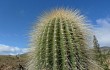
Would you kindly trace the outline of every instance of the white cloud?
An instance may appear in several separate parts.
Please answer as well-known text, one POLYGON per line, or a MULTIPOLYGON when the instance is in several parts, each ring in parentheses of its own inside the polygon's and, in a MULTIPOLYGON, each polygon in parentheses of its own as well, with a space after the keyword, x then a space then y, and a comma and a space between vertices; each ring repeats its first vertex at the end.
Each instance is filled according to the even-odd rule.
POLYGON ((94 27, 95 34, 101 46, 110 46, 110 18, 106 18, 104 19, 98 19, 96 20, 97 26, 94 27))
POLYGON ((20 54, 28 52, 28 49, 26 48, 20 48, 11 46, 0 44, 0 54, 2 54, 13 55, 20 54))

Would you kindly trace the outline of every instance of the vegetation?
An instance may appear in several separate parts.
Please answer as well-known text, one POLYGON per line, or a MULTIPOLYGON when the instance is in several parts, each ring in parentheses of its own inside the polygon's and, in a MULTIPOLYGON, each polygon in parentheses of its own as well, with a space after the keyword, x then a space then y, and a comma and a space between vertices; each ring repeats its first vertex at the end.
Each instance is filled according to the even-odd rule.
POLYGON ((109 52, 106 54, 102 54, 100 47, 98 43, 98 41, 94 35, 94 41, 93 39, 94 47, 94 55, 95 57, 94 58, 101 67, 103 67, 104 70, 110 70, 108 67, 108 65, 109 64, 105 63, 107 59, 107 57, 106 57, 109 53, 109 52))
POLYGON ((80 15, 78 11, 74 11, 66 9, 58 9, 51 11, 49 14, 45 14, 42 18, 40 18, 39 22, 35 26, 32 33, 31 34, 32 39, 31 40, 31 50, 29 55, 31 60, 29 64, 29 70, 93 70, 93 66, 95 70, 102 70, 102 67, 99 67, 96 62, 91 59, 90 60, 90 55, 86 54, 89 52, 87 51, 90 45, 90 43, 89 42, 93 40, 89 40, 90 38, 90 30, 89 30, 83 15, 80 15))
MULTIPOLYGON (((8 55, 0 55, 0 70, 29 70, 28 69, 26 66, 27 62, 28 64, 27 58, 29 57, 25 56, 28 54, 22 54, 24 55, 19 55, 18 57, 18 54, 16 58, 16 56, 8 55), (19 60, 18 58, 19 56, 19 60), (22 68, 23 68, 24 69, 22 69, 22 68)), ((104 54, 105 54, 104 58, 106 58, 106 59, 104 63, 106 63, 108 66, 110 70, 110 54, 106 53, 104 53, 105 52, 108 52, 110 49, 110 47, 102 47, 100 48, 101 52, 103 52, 103 55, 104 54)), ((93 70, 94 70, 94 69, 93 68, 93 70)))
POLYGON ((99 64, 103 64, 103 60, 102 55, 100 48, 100 44, 99 46, 98 41, 94 35, 94 40, 93 41, 94 47, 93 45, 94 49, 94 58, 98 63, 99 64))
POLYGON ((0 70, 26 70, 26 65, 25 65, 27 62, 27 56, 25 55, 14 55, 16 56, 10 55, 0 55, 0 70))

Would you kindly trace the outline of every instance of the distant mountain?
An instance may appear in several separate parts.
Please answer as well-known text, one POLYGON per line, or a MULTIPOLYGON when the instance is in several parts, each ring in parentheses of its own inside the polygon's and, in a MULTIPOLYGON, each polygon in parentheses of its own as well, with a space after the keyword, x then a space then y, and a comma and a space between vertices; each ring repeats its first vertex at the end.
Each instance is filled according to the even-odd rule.
POLYGON ((100 47, 101 51, 104 53, 110 52, 110 47, 106 46, 102 46, 104 47, 100 47))
POLYGON ((108 46, 105 46, 101 47, 101 49, 110 49, 110 47, 108 46))

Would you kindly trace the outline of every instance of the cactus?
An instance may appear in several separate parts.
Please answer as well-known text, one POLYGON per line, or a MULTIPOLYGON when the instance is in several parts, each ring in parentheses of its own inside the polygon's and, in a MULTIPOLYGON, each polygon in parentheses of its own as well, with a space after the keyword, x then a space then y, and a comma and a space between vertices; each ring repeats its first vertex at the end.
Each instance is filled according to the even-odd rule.
POLYGON ((28 60, 32 60, 29 63, 29 70, 90 70, 89 63, 91 62, 88 60, 89 58, 88 54, 87 56, 87 51, 86 51, 89 45, 89 38, 88 40, 89 34, 89 30, 85 20, 84 16, 79 14, 79 12, 75 10, 61 9, 58 9, 54 10, 49 13, 44 14, 43 17, 42 16, 36 25, 35 24, 33 31, 31 33, 31 45, 30 54, 29 52, 30 59, 28 60))

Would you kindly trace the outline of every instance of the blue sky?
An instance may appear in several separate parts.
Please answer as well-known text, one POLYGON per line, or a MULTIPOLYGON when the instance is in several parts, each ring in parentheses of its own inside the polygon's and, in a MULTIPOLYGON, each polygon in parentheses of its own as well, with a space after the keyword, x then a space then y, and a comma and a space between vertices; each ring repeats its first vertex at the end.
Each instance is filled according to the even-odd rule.
POLYGON ((37 17, 38 17, 45 11, 52 10, 50 9, 62 7, 66 8, 77 9, 79 9, 81 12, 81 14, 85 15, 90 22, 94 27, 93 29, 96 31, 96 35, 99 40, 100 38, 99 43, 103 46, 105 45, 110 46, 110 40, 108 40, 108 37, 110 37, 110 4, 110 0, 0 0, 0 54, 13 54, 22 53, 27 51, 26 48, 28 48, 29 40, 29 35, 28 35, 30 31, 33 24, 37 21, 37 17))

